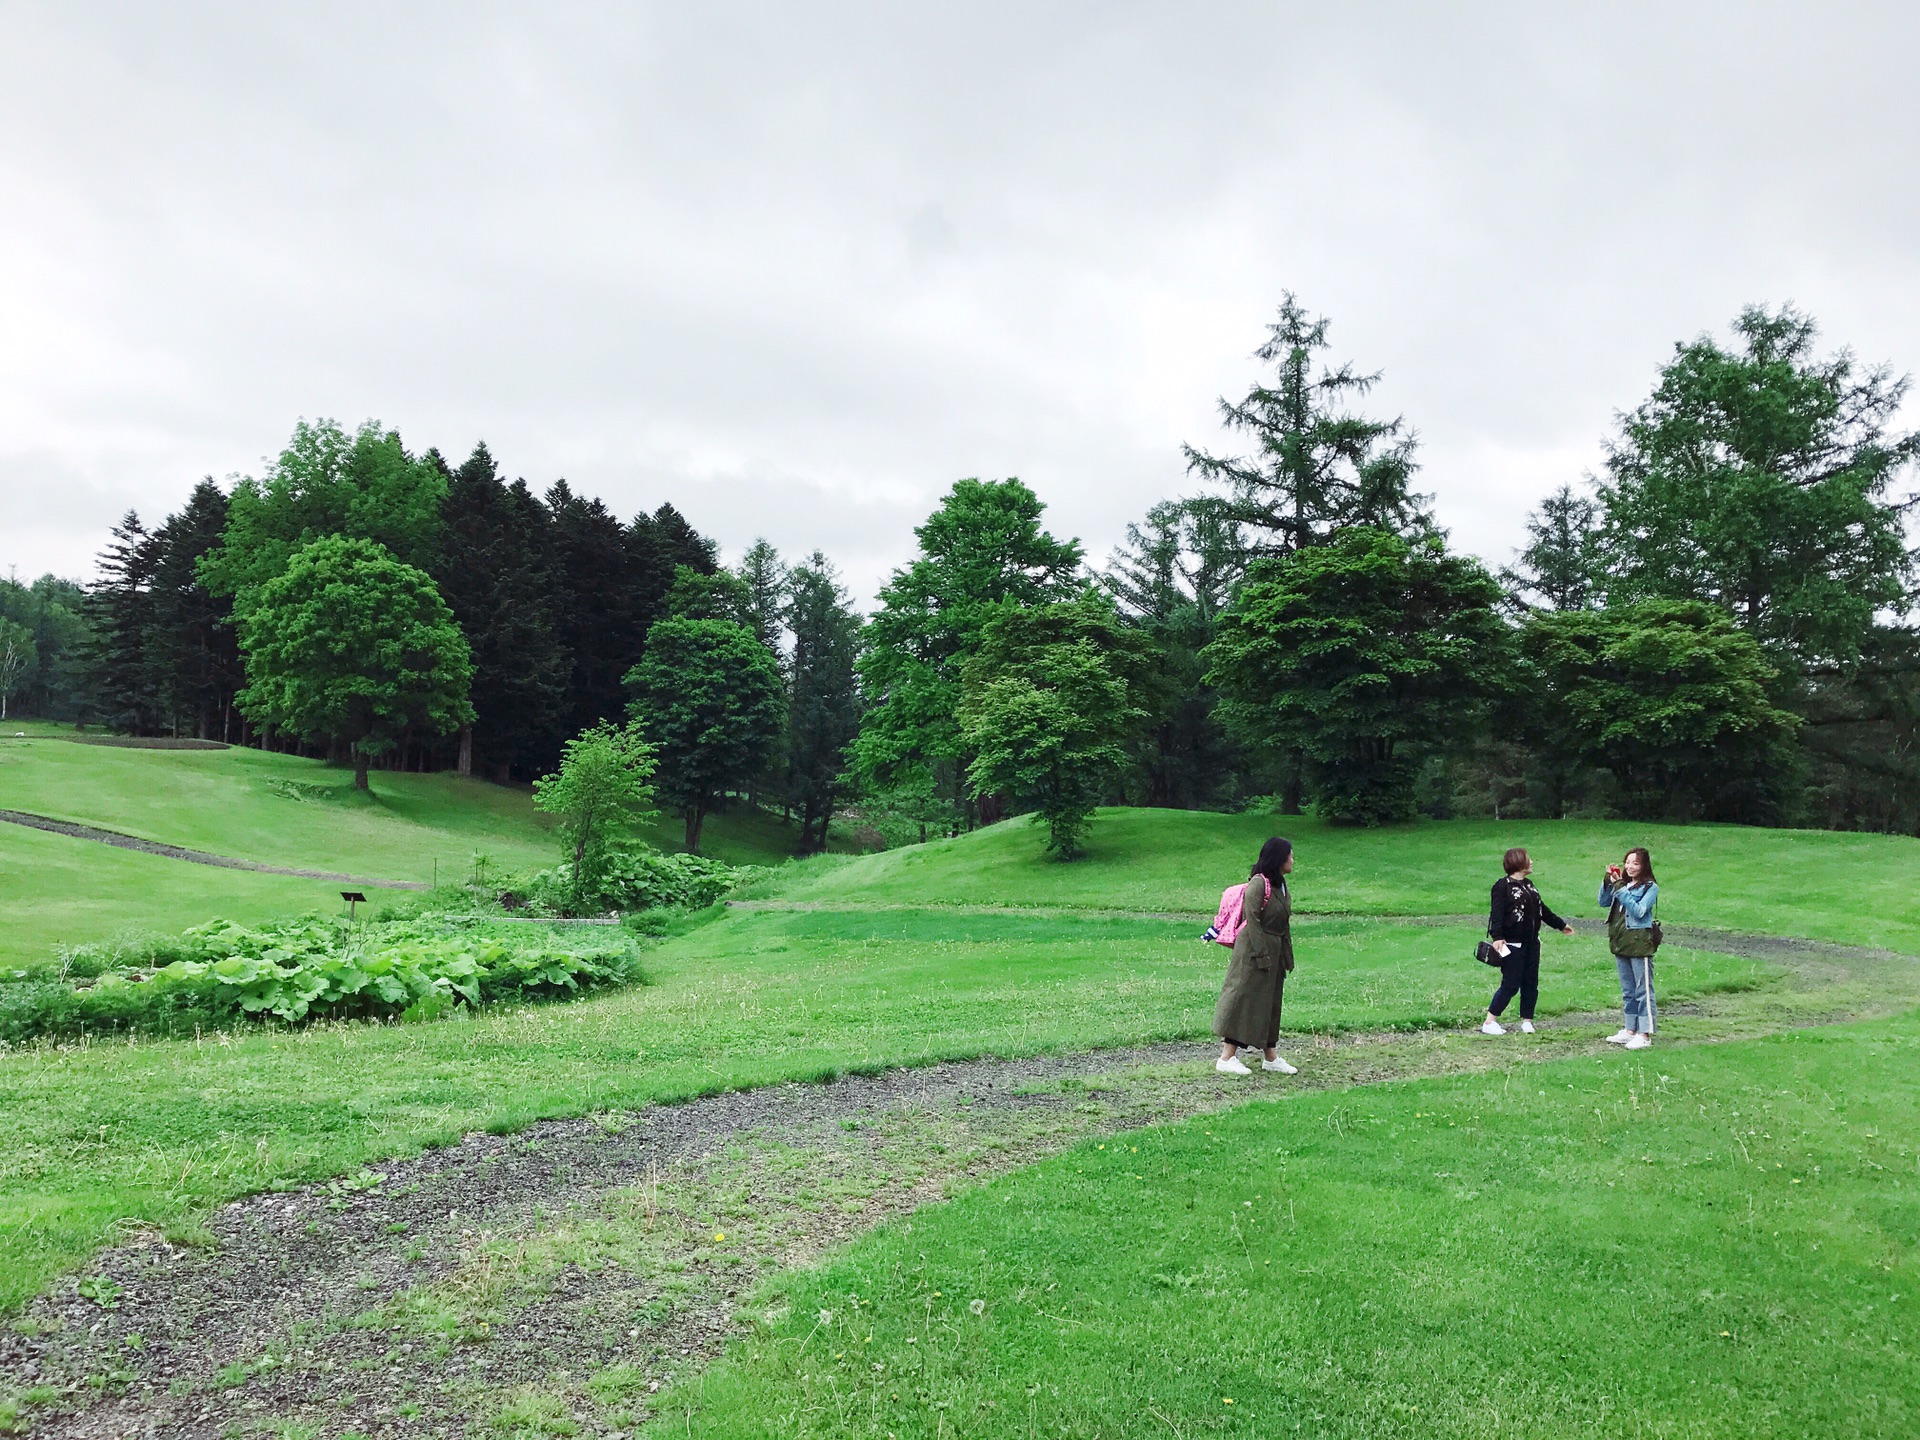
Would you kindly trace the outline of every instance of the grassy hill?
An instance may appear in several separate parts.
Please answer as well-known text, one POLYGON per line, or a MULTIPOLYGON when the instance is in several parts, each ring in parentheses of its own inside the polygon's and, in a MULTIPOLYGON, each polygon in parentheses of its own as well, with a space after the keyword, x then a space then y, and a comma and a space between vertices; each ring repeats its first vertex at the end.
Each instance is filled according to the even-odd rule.
MULTIPOLYGON (((443 774, 374 773, 371 796, 353 791, 350 772, 311 760, 241 748, 210 751, 140 749, 73 742, 70 731, 29 722, 8 725, 0 740, 0 806, 111 830, 135 837, 263 863, 403 881, 453 880, 468 874, 476 851, 492 856, 496 874, 545 867, 559 859, 549 819, 532 806, 530 789, 443 774)), ((339 905, 337 884, 200 866, 0 823, 0 905, 11 918, 0 938, 0 962, 43 958, 57 943, 97 939, 130 929, 175 931, 222 915, 246 922, 339 905)), ((703 850, 731 864, 776 863, 791 853, 795 835, 774 816, 724 813, 708 822, 703 850)), ((663 817, 648 838, 665 850, 679 849, 678 821, 663 817)))
POLYGON ((1593 916, 1600 871, 1631 845, 1647 845, 1654 857, 1665 921, 1920 951, 1920 839, 1885 835, 1606 821, 1461 820, 1370 830, 1333 827, 1307 817, 1230 815, 1153 809, 1105 809, 1094 820, 1088 856, 1067 865, 1041 859, 1041 834, 1028 818, 847 863, 796 867, 775 893, 785 900, 831 904, 1006 905, 1212 913, 1222 887, 1243 880, 1263 838, 1278 832, 1296 842, 1295 907, 1304 912, 1397 915, 1482 913, 1506 847, 1524 845, 1534 859, 1536 880, 1551 906, 1573 916, 1593 916))

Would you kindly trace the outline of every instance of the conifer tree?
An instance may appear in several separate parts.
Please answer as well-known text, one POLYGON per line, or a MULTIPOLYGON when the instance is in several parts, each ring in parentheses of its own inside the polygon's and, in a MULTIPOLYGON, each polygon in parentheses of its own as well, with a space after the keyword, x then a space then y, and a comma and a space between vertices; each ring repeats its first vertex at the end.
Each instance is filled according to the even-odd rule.
POLYGON ((96 565, 100 576, 88 590, 85 612, 89 627, 84 657, 89 698, 87 713, 113 730, 132 734, 152 733, 160 724, 160 703, 148 646, 153 620, 152 582, 157 558, 156 544, 136 512, 129 510, 111 532, 111 539, 96 565))
POLYGON ((503 782, 515 772, 538 775, 557 761, 562 740, 561 717, 571 665, 556 616, 550 514, 522 480, 506 484, 485 444, 479 444, 464 463, 449 474, 442 514, 443 532, 436 581, 471 647, 474 669, 471 697, 475 719, 463 733, 459 767, 469 774, 475 765, 503 782))
POLYGON ((1256 448, 1251 455, 1221 456, 1184 446, 1190 471, 1225 488, 1229 517, 1245 530, 1251 555, 1283 554, 1324 541, 1341 528, 1363 524, 1407 534, 1431 528, 1421 498, 1410 491, 1417 440, 1401 419, 1377 422, 1349 408, 1378 382, 1380 374, 1359 374, 1349 363, 1331 369, 1317 358, 1330 347, 1327 317, 1310 317, 1290 291, 1255 358, 1275 368, 1273 384, 1254 384, 1242 400, 1218 402, 1226 428, 1249 438, 1256 448))
POLYGON ((784 791, 800 820, 800 854, 824 850, 833 814, 850 787, 848 753, 859 731, 862 709, 859 689, 860 621, 831 563, 817 550, 788 574, 784 621, 793 638, 789 667, 789 697, 784 791))

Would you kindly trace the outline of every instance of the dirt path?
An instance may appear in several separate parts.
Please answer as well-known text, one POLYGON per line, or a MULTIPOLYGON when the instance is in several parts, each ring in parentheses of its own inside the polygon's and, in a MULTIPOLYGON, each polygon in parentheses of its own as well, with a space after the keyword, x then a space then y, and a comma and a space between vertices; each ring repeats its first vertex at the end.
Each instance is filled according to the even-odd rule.
MULTIPOLYGON (((1471 1072, 1587 1054, 1634 1064, 1598 1040, 1616 1018, 1609 1013, 1546 1021, 1537 1035, 1496 1040, 1457 1032, 1320 1036, 1293 1053, 1299 1076, 1217 1077, 1205 1042, 1014 1060, 987 1059, 706 1097, 675 1105, 532 1126, 509 1137, 474 1134, 458 1145, 293 1193, 256 1195, 217 1211, 195 1245, 139 1233, 31 1307, 14 1331, 0 1335, 0 1377, 39 1398, 34 1434, 52 1436, 419 1436, 481 1433, 627 1435, 645 1422, 654 1389, 706 1361, 747 1321, 756 1281, 817 1258, 882 1221, 1079 1142, 1230 1106, 1256 1095, 1471 1072), (534 1418, 518 1431, 500 1421, 514 1413, 534 1418)), ((1785 969, 1778 984, 1662 1011, 1676 1043, 1708 1043, 1920 1004, 1920 961, 1882 951, 1692 931, 1685 943, 1777 960, 1785 969)))
POLYGON ((424 891, 431 887, 424 883, 360 877, 338 872, 277 866, 150 841, 113 831, 24 812, 0 809, 0 820, 34 829, 183 861, 216 867, 327 881, 366 888, 424 891))

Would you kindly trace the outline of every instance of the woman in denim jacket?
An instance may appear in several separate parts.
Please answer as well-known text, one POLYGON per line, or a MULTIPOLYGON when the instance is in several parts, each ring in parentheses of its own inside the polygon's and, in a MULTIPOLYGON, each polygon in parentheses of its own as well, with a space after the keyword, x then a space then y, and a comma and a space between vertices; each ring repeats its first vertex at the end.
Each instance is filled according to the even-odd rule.
POLYGON ((1657 944, 1654 928, 1658 890, 1648 850, 1639 846, 1627 852, 1621 865, 1608 867, 1599 889, 1598 904, 1608 911, 1608 934, 1622 989, 1625 1025, 1607 1040, 1631 1050, 1648 1048, 1655 1028, 1655 1002, 1652 972, 1653 955, 1657 944))

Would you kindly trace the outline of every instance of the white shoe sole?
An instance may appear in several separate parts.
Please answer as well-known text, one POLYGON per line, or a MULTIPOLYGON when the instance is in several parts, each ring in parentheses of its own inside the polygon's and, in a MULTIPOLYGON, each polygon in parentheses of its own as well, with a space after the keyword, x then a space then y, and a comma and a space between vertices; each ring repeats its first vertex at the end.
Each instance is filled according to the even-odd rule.
POLYGON ((1272 1062, 1261 1061, 1261 1069, 1265 1071, 1288 1075, 1298 1074, 1297 1068, 1284 1061, 1272 1062))

